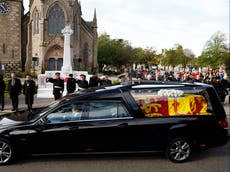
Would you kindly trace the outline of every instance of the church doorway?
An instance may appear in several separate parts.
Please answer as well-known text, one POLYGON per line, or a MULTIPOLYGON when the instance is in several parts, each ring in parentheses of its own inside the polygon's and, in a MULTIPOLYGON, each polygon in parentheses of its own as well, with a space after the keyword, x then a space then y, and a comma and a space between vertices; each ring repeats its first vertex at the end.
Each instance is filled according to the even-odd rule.
POLYGON ((48 66, 47 70, 51 71, 60 70, 61 70, 61 69, 63 65, 63 58, 56 58, 58 59, 51 57, 50 57, 48 61, 48 66))
POLYGON ((54 46, 47 51, 45 58, 45 69, 49 71, 52 71, 61 70, 61 69, 63 65, 63 48, 59 47, 61 46, 55 45, 57 46, 54 46))
POLYGON ((61 70, 61 68, 63 65, 63 58, 58 58, 57 63, 57 70, 61 70))
POLYGON ((53 70, 51 71, 56 70, 55 59, 51 57, 50 59, 49 57, 48 70, 53 70))

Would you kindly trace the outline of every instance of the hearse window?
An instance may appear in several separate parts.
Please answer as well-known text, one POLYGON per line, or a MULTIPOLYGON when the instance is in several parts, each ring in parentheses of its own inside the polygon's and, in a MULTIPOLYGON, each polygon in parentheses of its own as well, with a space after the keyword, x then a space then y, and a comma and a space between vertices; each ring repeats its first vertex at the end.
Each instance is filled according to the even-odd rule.
POLYGON ((160 117, 181 116, 204 115, 211 115, 212 107, 207 95, 206 91, 201 88, 190 88, 184 87, 186 88, 156 88, 134 89, 130 92, 133 97, 142 111, 146 117, 160 117))
POLYGON ((127 111, 121 103, 117 102, 91 102, 89 103, 88 112, 88 118, 89 120, 94 119, 105 119, 118 118, 127 117, 130 115, 127 112, 127 111))
POLYGON ((56 123, 70 121, 74 121, 81 120, 83 108, 83 104, 81 103, 77 103, 73 104, 68 104, 61 107, 60 107, 52 112, 48 115, 47 114, 46 119, 47 123, 56 123))

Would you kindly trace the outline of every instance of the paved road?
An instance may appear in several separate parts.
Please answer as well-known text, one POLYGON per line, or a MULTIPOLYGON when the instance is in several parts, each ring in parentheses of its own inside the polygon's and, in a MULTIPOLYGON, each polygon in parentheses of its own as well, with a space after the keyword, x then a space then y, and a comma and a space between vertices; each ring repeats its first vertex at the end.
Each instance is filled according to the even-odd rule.
POLYGON ((114 155, 100 156, 70 156, 48 157, 34 157, 16 161, 13 165, 5 166, 0 167, 0 172, 66 172, 230 172, 230 141, 228 144, 222 147, 214 148, 204 151, 195 153, 190 161, 181 164, 177 163, 173 163, 168 160, 162 155, 120 155, 112 156, 114 155))
MULTIPOLYGON (((55 100, 51 98, 37 98, 35 94, 34 98, 34 102, 33 107, 41 107, 47 105, 53 101, 55 100)), ((3 112, 1 113, 6 113, 11 111, 12 107, 11 99, 7 98, 5 100, 5 107, 3 112)), ((27 105, 25 103, 25 99, 24 95, 20 95, 19 98, 19 110, 27 109, 27 105)))

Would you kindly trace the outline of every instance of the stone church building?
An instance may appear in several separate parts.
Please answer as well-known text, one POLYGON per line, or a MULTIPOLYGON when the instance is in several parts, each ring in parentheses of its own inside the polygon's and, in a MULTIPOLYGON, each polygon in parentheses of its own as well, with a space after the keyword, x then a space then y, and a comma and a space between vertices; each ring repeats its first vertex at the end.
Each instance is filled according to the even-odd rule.
POLYGON ((98 64, 97 63, 97 48, 98 40, 96 11, 94 11, 94 16, 92 16, 92 21, 87 22, 82 17, 81 5, 78 0, 30 0, 29 11, 28 13, 24 15, 24 9, 22 0, 0 0, 0 58, 1 70, 9 71, 26 71, 35 72, 38 74, 42 73, 47 70, 61 70, 63 62, 64 42, 64 37, 61 31, 68 25, 72 28, 73 32, 70 43, 72 64, 73 70, 85 70, 89 72, 97 71, 98 64), (2 3, 4 8, 2 8, 1 3, 2 3))

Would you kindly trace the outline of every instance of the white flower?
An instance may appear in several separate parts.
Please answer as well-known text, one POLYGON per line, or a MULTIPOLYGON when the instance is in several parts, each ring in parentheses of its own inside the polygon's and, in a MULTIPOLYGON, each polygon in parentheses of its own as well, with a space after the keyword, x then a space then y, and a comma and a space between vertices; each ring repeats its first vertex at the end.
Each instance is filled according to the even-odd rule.
POLYGON ((174 89, 162 89, 158 91, 158 95, 160 96, 171 97, 180 97, 185 93, 183 91, 174 89))

